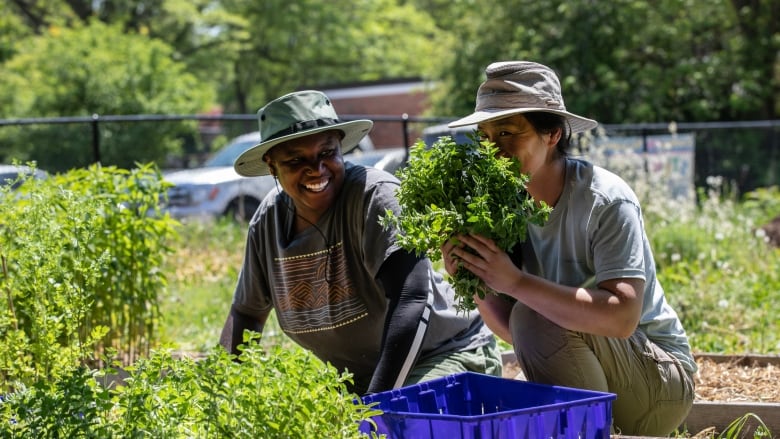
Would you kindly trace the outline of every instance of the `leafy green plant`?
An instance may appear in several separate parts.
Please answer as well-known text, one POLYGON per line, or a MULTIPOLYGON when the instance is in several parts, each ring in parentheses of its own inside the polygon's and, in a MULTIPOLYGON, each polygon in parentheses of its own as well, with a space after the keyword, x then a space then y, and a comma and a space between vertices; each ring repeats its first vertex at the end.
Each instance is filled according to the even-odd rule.
MULTIPOLYGON (((652 243, 659 269, 658 277, 671 303, 678 312, 695 352, 728 353, 771 353, 780 351, 780 321, 776 318, 780 303, 774 292, 780 290, 780 249, 772 247, 758 227, 766 216, 763 205, 756 205, 750 193, 746 195, 747 201, 738 202, 735 197, 723 193, 718 186, 706 191, 701 191, 698 205, 680 205, 667 209, 664 215, 648 215, 647 231, 652 243)), ((651 211, 658 212, 652 205, 652 199, 648 206, 651 211)), ((717 179, 711 179, 714 185, 718 184, 717 179)))
POLYGON ((73 365, 90 361, 109 348, 120 351, 127 363, 149 350, 156 338, 159 297, 166 285, 165 273, 159 268, 174 236, 173 220, 152 214, 165 187, 159 172, 149 165, 131 171, 95 166, 39 180, 28 180, 13 194, 3 192, 0 207, 0 289, 6 302, 0 311, 0 375, 4 391, 31 382, 38 376, 55 377, 73 365))
MULTIPOLYGON (((381 220, 382 226, 398 228, 398 244, 403 248, 436 260, 441 258, 441 246, 454 235, 469 233, 481 234, 493 239, 500 248, 508 251, 525 239, 528 224, 542 224, 547 218, 551 209, 544 203, 537 204, 525 189, 529 177, 521 173, 519 161, 498 155, 499 149, 489 142, 479 140, 472 134, 470 143, 458 144, 449 136, 442 136, 428 149, 421 140, 411 148, 408 165, 399 172, 401 184, 397 194, 402 210, 399 217, 388 210, 381 220)), ((489 291, 472 273, 460 268, 453 277, 453 285, 461 300, 459 307, 466 310, 475 308, 473 293, 483 297, 489 291)))
POLYGON ((247 337, 241 356, 236 358, 217 345, 201 358, 174 357, 169 350, 154 351, 148 359, 141 359, 127 370, 130 376, 119 382, 101 383, 103 373, 78 368, 56 380, 40 380, 33 386, 7 396, 0 403, 0 437, 130 437, 189 438, 193 437, 276 438, 300 437, 357 438, 359 422, 381 412, 361 404, 345 385, 352 377, 347 373, 341 374, 331 365, 323 363, 307 351, 278 346, 265 349, 258 342, 258 334, 247 337))
POLYGON ((753 434, 753 438, 772 438, 771 430, 766 425, 760 417, 753 413, 746 413, 746 414, 736 419, 729 424, 725 430, 718 435, 718 439, 729 439, 746 437, 747 429, 755 423, 753 434))

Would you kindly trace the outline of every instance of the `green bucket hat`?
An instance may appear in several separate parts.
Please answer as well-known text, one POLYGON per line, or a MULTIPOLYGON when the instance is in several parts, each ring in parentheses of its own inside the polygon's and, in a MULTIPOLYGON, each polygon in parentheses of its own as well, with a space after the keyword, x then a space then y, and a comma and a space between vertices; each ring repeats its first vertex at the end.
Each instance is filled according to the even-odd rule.
POLYGON ((340 130, 344 135, 341 141, 341 150, 342 154, 352 151, 373 126, 373 122, 365 119, 344 122, 340 121, 330 100, 325 94, 319 91, 308 90, 287 94, 270 102, 258 111, 258 118, 261 142, 242 153, 234 162, 234 169, 240 175, 250 177, 270 174, 270 170, 264 159, 265 154, 273 147, 283 142, 333 129, 340 130))

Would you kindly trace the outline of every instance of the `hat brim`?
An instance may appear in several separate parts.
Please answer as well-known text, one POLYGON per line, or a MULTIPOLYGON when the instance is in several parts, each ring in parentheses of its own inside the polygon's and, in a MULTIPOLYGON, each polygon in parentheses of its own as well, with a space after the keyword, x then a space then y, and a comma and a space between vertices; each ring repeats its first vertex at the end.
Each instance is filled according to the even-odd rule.
POLYGON ((267 175, 270 174, 270 169, 264 159, 265 154, 273 147, 281 143, 298 138, 307 136, 321 132, 332 130, 339 130, 343 132, 344 136, 341 141, 341 150, 342 154, 347 153, 357 147, 359 143, 369 132, 373 125, 373 121, 363 119, 339 123, 303 131, 262 142, 248 149, 237 158, 234 163, 234 169, 240 175, 248 177, 267 175))
POLYGON ((591 130, 597 127, 599 123, 594 120, 582 117, 566 111, 556 110, 545 108, 516 108, 512 109, 491 110, 489 109, 477 111, 470 115, 447 124, 451 128, 482 123, 507 117, 512 115, 533 112, 545 112, 557 114, 564 117, 567 121, 572 134, 591 130))

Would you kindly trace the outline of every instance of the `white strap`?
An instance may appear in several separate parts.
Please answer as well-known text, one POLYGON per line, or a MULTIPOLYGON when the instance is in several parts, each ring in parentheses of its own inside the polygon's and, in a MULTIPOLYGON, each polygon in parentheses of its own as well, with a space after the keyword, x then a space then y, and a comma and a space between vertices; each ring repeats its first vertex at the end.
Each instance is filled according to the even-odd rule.
POLYGON ((414 339, 397 379, 393 387, 395 389, 402 387, 412 369, 420 351, 424 337, 427 331, 430 315, 432 312, 432 307, 436 286, 434 280, 434 276, 430 267, 429 270, 429 276, 431 280, 431 290, 429 290, 426 306, 420 319, 414 339))

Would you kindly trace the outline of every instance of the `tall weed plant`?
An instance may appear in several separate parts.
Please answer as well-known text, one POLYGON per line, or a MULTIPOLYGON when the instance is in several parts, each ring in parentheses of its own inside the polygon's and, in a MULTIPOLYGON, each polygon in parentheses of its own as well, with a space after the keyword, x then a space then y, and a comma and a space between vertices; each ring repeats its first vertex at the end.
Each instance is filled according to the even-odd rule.
POLYGON ((87 363, 98 358, 107 348, 118 352, 126 365, 148 352, 155 339, 159 316, 159 298, 166 286, 165 274, 160 270, 163 257, 172 251, 170 244, 175 237, 174 221, 166 217, 148 214, 156 209, 166 184, 157 170, 150 166, 140 167, 130 171, 96 165, 86 169, 78 169, 43 180, 28 180, 15 192, 3 189, 0 197, 0 259, 2 266, 0 285, 5 304, 0 311, 0 372, 4 392, 42 377, 55 377, 75 364, 87 363))

